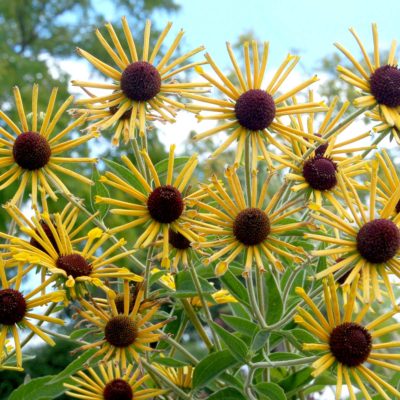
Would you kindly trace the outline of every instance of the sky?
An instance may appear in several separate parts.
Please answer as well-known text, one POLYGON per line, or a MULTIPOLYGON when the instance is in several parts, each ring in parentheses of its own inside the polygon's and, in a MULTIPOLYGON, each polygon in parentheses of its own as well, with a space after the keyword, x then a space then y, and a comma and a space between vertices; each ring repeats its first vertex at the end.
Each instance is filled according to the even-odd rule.
POLYGON ((183 28, 186 32, 186 42, 192 46, 205 45, 208 51, 221 66, 227 66, 229 62, 225 46, 226 41, 235 42, 240 34, 253 31, 258 39, 270 41, 271 63, 276 64, 285 57, 286 53, 295 51, 302 56, 302 66, 308 72, 316 66, 321 58, 336 51, 333 42, 338 41, 350 49, 357 49, 348 28, 353 26, 365 43, 371 43, 371 22, 377 22, 382 46, 388 46, 393 38, 398 38, 399 30, 400 0, 382 0, 378 2, 370 0, 337 0, 333 1, 315 0, 247 0, 243 1, 233 0, 178 0, 182 10, 173 16, 162 16, 158 21, 172 19, 176 28, 183 28))

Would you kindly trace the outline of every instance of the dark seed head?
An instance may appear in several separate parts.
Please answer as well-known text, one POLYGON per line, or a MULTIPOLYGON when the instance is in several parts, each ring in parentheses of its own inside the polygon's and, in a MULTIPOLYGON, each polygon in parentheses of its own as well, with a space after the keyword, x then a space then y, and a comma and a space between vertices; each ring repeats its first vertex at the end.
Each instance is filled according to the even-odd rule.
POLYGON ((56 263, 57 268, 64 270, 68 276, 72 276, 74 279, 81 276, 89 276, 92 271, 92 265, 87 262, 80 254, 75 253, 68 255, 60 256, 56 263))
POLYGON ((130 99, 136 101, 147 101, 152 99, 160 92, 161 84, 161 76, 157 69, 149 63, 144 61, 139 61, 131 64, 123 71, 121 79, 121 88, 124 94, 130 99))
POLYGON ((241 126, 251 131, 258 131, 267 128, 272 122, 275 116, 276 106, 275 108, 275 103, 271 95, 260 89, 252 89, 243 93, 237 100, 235 106, 235 110, 236 116, 241 126))
POLYGON ((36 132, 29 131, 20 134, 16 139, 13 146, 13 156, 15 161, 21 168, 32 171, 44 167, 49 161, 51 154, 51 149, 49 144, 45 137, 36 132))
POLYGON ((107 342, 116 347, 120 348, 127 347, 134 343, 137 337, 138 332, 136 326, 134 322, 130 317, 122 315, 118 315, 110 319, 107 323, 105 327, 105 338, 107 342))
POLYGON ((179 232, 174 232, 174 231, 170 229, 169 232, 169 242, 175 249, 184 250, 188 249, 192 246, 189 240, 179 232))
POLYGON ((337 168, 336 164, 329 158, 321 156, 316 156, 305 161, 303 167, 303 175, 306 181, 313 189, 322 191, 327 190, 331 190, 336 186, 337 182, 336 174, 337 168))
POLYGON ((362 326, 356 323, 346 322, 335 327, 330 334, 329 343, 331 352, 338 362, 349 367, 355 367, 365 362, 369 356, 372 346, 372 339, 370 333, 362 326))
POLYGON ((376 69, 374 73, 371 74, 370 79, 370 89, 372 94, 375 98, 378 103, 392 108, 400 106, 400 70, 395 66, 386 65, 376 69))
POLYGON ((371 263, 376 264, 387 262, 395 256, 400 247, 400 232, 397 226, 391 221, 387 219, 376 219, 363 225, 357 235, 357 248, 361 256, 371 263))
POLYGON ((13 325, 20 322, 24 318, 27 308, 26 300, 23 295, 19 291, 11 289, 2 289, 0 292, 0 324, 7 325, 13 325))
MULTIPOLYGON (((51 230, 47 223, 41 219, 40 224, 47 237, 56 251, 59 252, 58 246, 51 230)), ((36 239, 32 238, 30 240, 30 244, 40 250, 44 252, 46 252, 46 251, 42 246, 36 239)), ((36 234, 40 235, 37 230, 35 230, 36 234)))
POLYGON ((121 379, 114 379, 107 384, 104 389, 103 394, 104 400, 133 400, 133 392, 131 387, 125 380, 121 379))
POLYGON ((400 213, 400 199, 396 205, 395 209, 396 213, 400 213))
POLYGON ((174 221, 180 217, 182 213, 184 208, 184 204, 183 200, 182 195, 176 188, 170 185, 166 185, 155 188, 148 198, 147 205, 150 214, 153 219, 161 223, 170 223, 174 221))
POLYGON ((239 213, 236 217, 233 226, 233 233, 237 240, 243 244, 249 246, 260 244, 266 239, 270 232, 270 224, 269 219, 265 212, 257 208, 247 208, 239 213))

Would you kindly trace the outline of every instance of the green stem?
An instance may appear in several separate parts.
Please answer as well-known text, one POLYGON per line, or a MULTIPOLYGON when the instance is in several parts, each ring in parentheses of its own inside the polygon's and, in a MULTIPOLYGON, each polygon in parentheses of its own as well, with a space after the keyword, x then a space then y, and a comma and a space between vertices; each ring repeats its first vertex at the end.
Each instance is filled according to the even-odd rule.
POLYGON ((261 315, 265 315, 265 309, 264 294, 263 275, 263 274, 257 266, 256 271, 256 282, 258 298, 258 302, 261 314, 261 315))
POLYGON ((142 358, 141 362, 149 373, 156 375, 159 380, 161 381, 175 393, 181 398, 189 400, 193 399, 192 398, 192 397, 177 386, 168 378, 162 374, 159 370, 152 366, 147 360, 143 359, 142 358))
POLYGON ((371 147, 371 148, 366 150, 361 154, 361 158, 363 159, 367 158, 366 157, 375 147, 377 145, 388 135, 386 134, 381 134, 372 142, 371 147))
POLYGON ((142 175, 146 177, 146 173, 147 173, 143 159, 140 153, 140 151, 136 137, 134 137, 131 142, 132 144, 132 146, 139 169, 142 174, 142 175))
POLYGON ((155 332, 163 335, 163 340, 165 341, 172 346, 176 348, 176 350, 182 353, 192 364, 197 365, 200 361, 188 351, 181 345, 175 340, 160 330, 158 330, 155 332))
POLYGON ((221 344, 219 338, 214 329, 212 324, 213 320, 208 304, 203 294, 200 281, 198 277, 197 272, 192 262, 191 258, 191 254, 189 254, 188 261, 189 269, 199 297, 205 314, 208 325, 210 327, 214 342, 215 346, 218 350, 222 350, 221 344))
POLYGON ((246 184, 247 200, 248 206, 251 207, 251 175, 250 154, 250 136, 249 134, 246 138, 245 143, 245 180, 246 184))
MULTIPOLYGON (((177 332, 175 336, 174 336, 176 341, 179 343, 188 325, 189 321, 189 320, 185 313, 182 317, 181 323, 177 332)), ((170 353, 170 357, 173 358, 176 351, 176 348, 174 347, 172 347, 170 353)))
POLYGON ((144 279, 144 286, 145 284, 144 293, 144 298, 146 298, 148 294, 149 290, 149 282, 151 265, 151 261, 153 256, 154 246, 150 246, 147 252, 146 266, 145 270, 144 279))
POLYGON ((310 364, 319 359, 321 357, 319 356, 309 356, 311 357, 306 357, 298 359, 291 360, 287 360, 271 362, 264 362, 250 363, 249 366, 254 369, 263 368, 271 368, 288 367, 298 365, 310 364))
POLYGON ((254 314, 257 321, 258 321, 262 328, 267 328, 267 325, 261 312, 256 300, 253 283, 252 272, 252 268, 247 275, 245 277, 246 284, 247 290, 249 294, 249 298, 251 306, 251 308, 254 314))
POLYGON ((214 346, 213 344, 208 337, 208 336, 203 327, 198 317, 189 301, 186 299, 181 299, 181 302, 184 309, 189 319, 193 325, 199 335, 209 350, 212 350, 214 346))

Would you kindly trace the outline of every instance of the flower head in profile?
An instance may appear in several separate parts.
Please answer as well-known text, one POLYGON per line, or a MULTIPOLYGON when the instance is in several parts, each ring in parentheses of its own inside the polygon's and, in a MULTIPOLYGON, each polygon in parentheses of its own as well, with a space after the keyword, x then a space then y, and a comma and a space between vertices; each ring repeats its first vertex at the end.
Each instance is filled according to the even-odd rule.
POLYGON ((212 155, 213 158, 222 153, 234 142, 238 141, 235 160, 235 167, 240 164, 244 149, 246 137, 250 136, 250 143, 253 150, 252 169, 256 171, 257 155, 259 151, 272 168, 272 161, 266 146, 270 143, 281 151, 285 146, 281 139, 287 141, 296 137, 302 137, 302 132, 284 125, 280 118, 295 113, 305 113, 324 110, 321 102, 310 102, 302 104, 286 105, 285 101, 319 79, 314 77, 285 92, 280 92, 281 87, 293 69, 299 61, 299 57, 289 54, 268 83, 264 83, 269 49, 268 41, 264 43, 262 54, 259 54, 259 47, 257 41, 252 41, 251 46, 247 41, 243 47, 244 51, 245 71, 241 71, 234 55, 231 45, 227 42, 227 48, 235 73, 236 84, 222 73, 209 54, 206 54, 206 58, 218 78, 214 77, 203 71, 201 67, 196 68, 200 75, 204 78, 223 95, 226 99, 213 98, 195 94, 187 94, 191 98, 204 104, 191 104, 186 107, 190 110, 197 112, 205 111, 211 112, 210 115, 199 115, 197 119, 202 120, 208 119, 222 122, 216 127, 196 135, 193 139, 200 140, 228 130, 228 137, 217 149, 212 155), (252 61, 250 54, 252 49, 252 61))
POLYGON ((369 384, 386 400, 400 397, 400 392, 388 382, 387 377, 383 378, 374 372, 367 364, 391 370, 398 371, 399 367, 388 361, 400 359, 400 354, 386 353, 380 351, 400 346, 400 342, 379 341, 383 336, 399 330, 399 322, 387 326, 387 322, 398 312, 396 310, 380 315, 371 322, 364 324, 362 322, 369 309, 369 304, 365 304, 358 313, 354 316, 354 306, 357 294, 358 275, 351 284, 351 290, 346 303, 342 305, 337 292, 337 286, 334 281, 333 274, 323 281, 324 304, 326 308, 326 316, 322 313, 314 302, 306 293, 303 288, 296 288, 296 293, 302 298, 309 308, 310 312, 303 307, 299 308, 295 321, 318 339, 318 343, 303 343, 303 349, 309 351, 320 351, 321 357, 312 364, 314 378, 333 366, 337 370, 336 400, 341 398, 343 384, 347 385, 351 400, 357 400, 353 385, 357 386, 362 393, 365 399, 372 399, 371 395, 365 384, 369 384))
POLYGON ((66 394, 74 398, 90 400, 142 400, 154 398, 167 392, 163 389, 151 388, 145 388, 147 382, 151 381, 149 374, 142 375, 140 368, 136 368, 131 364, 126 368, 121 368, 120 365, 110 361, 106 364, 100 363, 96 369, 90 368, 86 371, 80 371, 71 377, 73 383, 63 383, 68 390, 66 394))
MULTIPOLYGON (((26 294, 22 287, 22 280, 27 272, 19 266, 13 279, 7 279, 4 267, 4 261, 0 255, 0 279, 1 283, 0 290, 0 354, 7 354, 7 345, 6 340, 9 334, 13 339, 16 358, 16 369, 22 370, 22 355, 20 333, 22 328, 29 330, 53 347, 56 343, 37 325, 32 320, 43 321, 53 324, 63 325, 64 321, 61 319, 42 314, 36 309, 38 307, 54 303, 55 304, 65 299, 65 291, 59 290, 44 294, 42 292, 53 280, 50 278, 26 294)), ((5 366, 8 370, 11 366, 5 366)))
MULTIPOLYGON (((292 139, 292 147, 289 152, 279 158, 282 165, 291 167, 291 172, 286 175, 286 179, 293 182, 291 190, 295 192, 304 191, 318 208, 325 202, 333 206, 339 214, 343 216, 347 213, 341 203, 342 191, 338 179, 338 175, 346 175, 351 181, 355 183, 354 177, 366 171, 361 156, 349 154, 371 149, 371 146, 360 146, 357 142, 370 136, 370 131, 339 142, 339 136, 345 136, 344 131, 350 124, 340 126, 341 118, 347 110, 349 103, 347 102, 335 113, 338 98, 336 96, 326 112, 317 114, 323 119, 317 119, 315 113, 310 113, 304 122, 300 114, 291 116, 292 126, 299 130, 305 130, 309 135, 305 144, 298 139, 292 139), (323 137, 332 130, 336 132, 322 143, 314 139, 323 137), (304 157, 308 150, 311 142, 317 148, 306 158, 304 157)), ((313 92, 309 91, 309 102, 313 101, 313 92)), ((272 154, 273 159, 278 157, 272 154)))
POLYGON ((42 267, 46 274, 50 274, 53 280, 57 280, 67 288, 70 296, 75 297, 83 295, 86 291, 85 284, 91 284, 99 287, 110 293, 110 290, 104 281, 108 279, 123 278, 139 282, 143 279, 125 268, 116 267, 113 263, 129 255, 133 251, 125 251, 112 256, 112 254, 122 247, 127 242, 122 239, 107 249, 102 249, 111 236, 98 228, 91 229, 88 234, 80 238, 76 238, 77 230, 71 232, 71 221, 67 218, 62 219, 62 214, 56 213, 52 215, 46 213, 38 214, 30 221, 23 217, 22 213, 16 207, 8 206, 8 211, 18 223, 22 232, 29 236, 29 240, 13 238, 10 245, 13 259, 18 262, 24 262, 42 267))
POLYGON ((72 96, 67 99, 55 113, 54 111, 57 93, 57 87, 52 90, 47 108, 42 121, 40 122, 38 106, 39 86, 34 83, 32 91, 32 113, 30 121, 27 117, 18 87, 14 87, 14 96, 20 122, 13 122, 4 112, 0 110, 0 119, 6 124, 6 128, 0 128, 0 143, 4 146, 0 153, 0 172, 3 170, 0 176, 0 191, 20 179, 18 188, 12 199, 12 203, 17 203, 23 196, 27 186, 31 185, 31 194, 33 206, 37 206, 38 189, 40 185, 53 200, 58 200, 54 188, 66 193, 70 193, 58 174, 66 175, 75 179, 86 185, 91 185, 92 181, 71 169, 64 167, 64 163, 96 163, 96 158, 80 157, 66 157, 64 153, 72 150, 96 136, 94 132, 69 140, 64 140, 69 133, 85 121, 86 115, 82 115, 72 123, 63 129, 58 126, 59 121, 73 100, 72 96))
POLYGON ((98 70, 113 82, 111 83, 100 83, 72 80, 73 85, 86 89, 103 89, 109 93, 102 95, 92 95, 88 98, 78 100, 77 104, 88 107, 84 111, 99 120, 90 126, 103 130, 116 124, 116 130, 113 140, 113 144, 118 144, 122 128, 121 121, 126 120, 125 125, 129 126, 128 131, 129 139, 133 138, 138 123, 140 136, 146 133, 146 119, 155 118, 172 123, 176 114, 176 109, 185 109, 184 104, 170 97, 179 95, 185 97, 187 93, 194 93, 204 91, 200 88, 209 85, 205 83, 178 83, 176 79, 178 74, 191 68, 199 63, 185 63, 190 57, 203 50, 202 46, 195 49, 174 59, 174 54, 184 34, 182 29, 164 55, 160 55, 160 49, 173 23, 168 23, 152 49, 150 49, 151 21, 147 20, 145 25, 142 55, 139 56, 126 17, 122 17, 122 23, 123 31, 127 45, 121 43, 111 23, 105 25, 111 40, 107 40, 97 28, 96 35, 102 45, 115 64, 109 65, 82 49, 77 49, 78 54, 84 57, 98 70))
POLYGON ((341 217, 326 208, 321 207, 312 215, 314 219, 332 228, 332 230, 323 234, 306 233, 305 237, 326 243, 330 248, 312 251, 314 256, 331 256, 340 258, 340 261, 330 266, 316 275, 317 279, 324 277, 331 273, 337 272, 341 276, 351 270, 344 283, 349 286, 361 272, 363 299, 368 304, 373 297, 382 302, 382 294, 379 283, 378 278, 382 278, 394 307, 396 302, 389 276, 393 274, 400 277, 400 262, 398 258, 400 247, 400 219, 393 212, 400 197, 400 187, 393 193, 383 208, 376 209, 377 191, 378 162, 374 160, 370 168, 369 199, 369 209, 366 208, 355 188, 346 176, 338 178, 343 180, 341 187, 344 199, 350 211, 350 217, 341 217))
POLYGON ((223 187, 214 175, 212 179, 213 186, 206 187, 208 198, 193 203, 204 212, 199 212, 191 222, 199 233, 208 236, 208 240, 196 244, 197 247, 213 251, 205 261, 207 265, 214 261, 219 260, 215 269, 217 276, 225 273, 230 263, 239 257, 244 255, 245 274, 249 272, 254 261, 260 270, 264 271, 266 263, 264 257, 269 263, 280 271, 284 269, 280 256, 297 263, 302 261, 300 255, 305 253, 303 249, 282 239, 290 234, 292 230, 305 226, 307 223, 298 221, 290 223, 284 221, 304 207, 292 208, 292 201, 277 208, 282 191, 277 191, 265 206, 270 179, 266 179, 257 197, 257 174, 253 174, 251 203, 247 203, 239 178, 234 169, 229 167, 225 173, 229 189, 223 187))
POLYGON ((388 57, 386 62, 382 64, 379 48, 377 24, 372 24, 373 50, 373 55, 372 60, 354 28, 350 28, 350 30, 360 48, 366 68, 345 48, 341 45, 337 43, 335 45, 348 59, 352 64, 356 72, 342 66, 338 66, 338 70, 341 78, 353 86, 361 90, 362 95, 354 100, 354 105, 358 107, 366 108, 376 106, 374 114, 382 123, 375 129, 379 131, 391 131, 393 127, 398 134, 400 127, 400 70, 397 66, 395 57, 396 49, 396 41, 393 39, 388 57))
POLYGON ((187 365, 180 367, 168 367, 164 365, 160 364, 155 364, 155 368, 156 368, 166 377, 173 383, 180 388, 189 390, 192 388, 192 384, 194 368, 193 366, 187 365))
POLYGON ((124 287, 123 311, 119 310, 114 297, 108 295, 108 308, 98 305, 93 298, 91 303, 83 299, 79 300, 82 308, 77 311, 79 315, 93 326, 93 333, 99 335, 99 340, 83 346, 78 350, 85 350, 91 348, 99 348, 92 358, 102 355, 102 361, 106 362, 112 359, 117 363, 121 362, 122 368, 125 369, 127 365, 134 361, 139 362, 141 352, 150 352, 154 350, 149 345, 162 339, 163 333, 156 332, 169 322, 169 318, 155 324, 150 323, 151 319, 159 309, 160 304, 156 304, 152 307, 144 311, 140 312, 139 311, 144 295, 144 287, 141 287, 132 306, 130 299, 130 295, 129 286, 125 280, 124 287))
POLYGON ((151 175, 152 181, 148 182, 144 176, 125 155, 121 159, 129 170, 132 177, 138 184, 134 186, 125 179, 107 171, 101 179, 103 183, 117 189, 126 195, 127 201, 122 201, 106 197, 96 196, 96 202, 102 204, 108 204, 119 207, 110 209, 112 214, 128 216, 130 221, 120 226, 115 227, 110 230, 112 234, 124 231, 133 227, 148 224, 135 243, 135 248, 145 248, 152 244, 160 233, 163 235, 162 266, 170 267, 170 232, 178 233, 191 242, 197 241, 197 236, 188 223, 190 212, 187 208, 187 200, 197 194, 185 195, 186 188, 197 164, 197 155, 193 155, 185 164, 175 179, 173 175, 174 169, 174 158, 175 145, 171 145, 169 155, 167 173, 165 184, 162 184, 157 170, 146 151, 142 152, 144 160, 151 175))

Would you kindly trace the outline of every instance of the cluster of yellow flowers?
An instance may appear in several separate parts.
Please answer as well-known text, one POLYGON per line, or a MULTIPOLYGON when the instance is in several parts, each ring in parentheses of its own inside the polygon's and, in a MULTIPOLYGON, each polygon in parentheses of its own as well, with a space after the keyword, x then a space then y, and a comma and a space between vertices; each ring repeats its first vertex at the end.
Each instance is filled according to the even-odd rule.
MULTIPOLYGON (((244 43, 242 70, 229 43, 227 49, 234 73, 228 78, 207 53, 204 61, 188 62, 191 57, 204 50, 201 46, 179 57, 174 55, 183 35, 182 30, 163 54, 159 53, 172 25, 168 23, 151 49, 151 23, 146 21, 142 52, 139 56, 127 19, 122 18, 123 44, 111 24, 106 24, 109 40, 97 29, 96 35, 113 62, 113 67, 79 47, 77 51, 112 83, 72 81, 89 96, 78 100, 71 110, 72 96, 55 111, 57 89, 52 90, 46 111, 38 110, 39 85, 33 85, 31 114, 26 112, 18 87, 13 89, 19 121, 15 123, 0 109, 5 128, 0 127, 0 191, 18 181, 13 199, 5 199, 3 209, 10 217, 10 232, 1 232, 0 279, 0 369, 22 369, 22 348, 35 334, 52 346, 51 331, 41 327, 45 323, 62 325, 64 320, 51 316, 59 303, 76 305, 78 324, 90 326, 90 342, 83 342, 79 350, 97 349, 91 357, 98 371, 91 367, 73 377, 73 383, 66 383, 67 395, 82 399, 145 399, 164 395, 170 389, 183 398, 191 390, 195 364, 177 368, 147 362, 157 343, 165 339, 182 350, 179 335, 170 339, 164 328, 175 318, 173 307, 169 316, 160 310, 166 299, 152 297, 149 291, 154 283, 173 293, 178 288, 173 275, 188 269, 198 295, 180 299, 183 309, 210 351, 223 349, 209 309, 214 304, 242 302, 239 296, 220 284, 228 270, 239 270, 248 290, 250 317, 260 328, 274 332, 274 325, 267 325, 261 278, 268 273, 287 298, 290 293, 296 300, 286 307, 287 314, 276 325, 277 331, 294 321, 314 336, 317 342, 303 344, 303 352, 318 351, 321 355, 313 360, 314 378, 335 365, 337 378, 336 399, 342 398, 342 385, 346 383, 351 400, 356 400, 355 385, 367 400, 371 398, 369 385, 385 399, 400 398, 398 388, 375 372, 376 367, 400 371, 400 354, 379 352, 400 346, 400 342, 390 338, 400 325, 389 321, 398 316, 395 279, 400 277, 400 184, 396 168, 385 150, 377 151, 372 159, 366 158, 386 135, 400 143, 400 71, 396 65, 394 41, 385 64, 381 65, 376 25, 372 26, 374 50, 372 60, 355 31, 351 29, 364 58, 361 63, 341 45, 336 46, 350 60, 352 67, 337 67, 341 78, 362 92, 353 104, 360 109, 349 116, 349 101, 339 105, 338 97, 329 105, 315 99, 311 89, 305 97, 302 91, 318 80, 315 76, 289 89, 283 87, 300 58, 289 54, 272 75, 266 72, 270 44, 244 43), (227 136, 211 156, 216 157, 237 142, 234 160, 225 170, 224 180, 216 174, 193 189, 192 179, 199 161, 195 153, 177 166, 174 144, 170 147, 168 159, 160 166, 150 159, 146 131, 154 121, 174 122, 180 109, 195 113, 198 120, 216 120, 217 126, 193 137, 197 141, 226 131, 227 136), (96 163, 95 157, 74 157, 72 150, 111 129, 113 146, 133 141, 134 156, 121 156, 120 172, 106 170, 97 182, 107 188, 110 194, 97 195, 94 200, 98 206, 110 206, 110 215, 119 215, 120 224, 107 227, 97 213, 91 215, 58 176, 63 173, 87 185, 94 182, 63 164, 96 163), (218 289, 206 297, 198 273, 212 264, 218 289), (352 123, 361 114, 377 125, 363 132, 348 133, 352 123), (387 297, 393 309, 370 320, 371 305, 382 304, 387 297), (22 289, 30 273, 37 273, 41 283, 28 293, 22 289), (201 77, 200 82, 179 82, 177 76, 192 69, 201 77), (141 229, 133 245, 116 237, 133 228, 141 229), (48 199, 57 200, 58 196, 66 197, 68 205, 54 212, 49 210, 48 199), (29 188, 33 217, 27 217, 22 206, 29 188), (58 128, 59 120, 68 112, 76 118, 65 129, 58 128), (201 308, 210 329, 212 342, 196 312, 201 308), (66 140, 68 134, 87 123, 83 135, 66 140), (143 248, 150 249, 143 263, 135 255, 143 248), (299 273, 305 277, 302 287, 292 288, 299 273), (368 143, 372 128, 378 137, 373 144, 368 143), (20 340, 23 327, 32 332, 20 340), (15 365, 9 363, 15 353, 15 365), (281 176, 285 181, 276 187, 281 176)), ((274 367, 257 359, 247 361, 250 369, 274 367)), ((248 398, 254 398, 250 381, 245 391, 248 398)))

